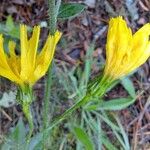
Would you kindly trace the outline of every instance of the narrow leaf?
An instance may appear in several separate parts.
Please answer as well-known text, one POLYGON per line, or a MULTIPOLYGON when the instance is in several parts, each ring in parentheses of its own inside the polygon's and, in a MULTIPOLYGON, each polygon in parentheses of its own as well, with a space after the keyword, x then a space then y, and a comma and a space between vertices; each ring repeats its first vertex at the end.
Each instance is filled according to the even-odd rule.
POLYGON ((115 99, 103 102, 100 104, 98 109, 105 110, 119 110, 123 109, 127 107, 135 102, 136 98, 117 98, 119 99, 115 99))
POLYGON ((107 149, 108 150, 117 150, 117 148, 110 142, 112 141, 105 137, 101 137, 103 138, 101 139, 103 144, 107 149))
POLYGON ((94 145, 92 141, 85 131, 79 127, 74 127, 74 129, 73 130, 76 137, 84 146, 85 148, 85 150, 94 150, 94 145))
POLYGON ((62 4, 59 11, 58 18, 65 19, 67 19, 71 17, 71 18, 76 16, 82 12, 84 10, 85 6, 81 4, 75 3, 65 3, 67 4, 62 4))
POLYGON ((11 31, 12 30, 13 30, 15 26, 13 20, 12 16, 10 14, 7 18, 6 22, 6 26, 7 30, 11 31))
POLYGON ((134 98, 136 96, 135 89, 133 83, 130 79, 126 77, 126 78, 121 79, 121 83, 126 90, 129 94, 130 96, 134 98))

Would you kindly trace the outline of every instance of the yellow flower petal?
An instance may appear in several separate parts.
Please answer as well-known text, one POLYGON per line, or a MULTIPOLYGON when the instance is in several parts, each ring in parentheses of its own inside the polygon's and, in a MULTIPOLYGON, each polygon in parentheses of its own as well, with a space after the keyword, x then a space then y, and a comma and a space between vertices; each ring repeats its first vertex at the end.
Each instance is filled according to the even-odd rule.
POLYGON ((8 43, 10 57, 16 57, 15 51, 16 43, 12 41, 9 41, 9 45, 8 43))
POLYGON ((20 25, 20 37, 21 51, 21 70, 20 75, 23 80, 27 80, 28 79, 29 67, 28 69, 29 63, 29 61, 27 56, 28 50, 28 46, 27 31, 27 27, 24 25, 20 25))
POLYGON ((107 65, 105 71, 108 72, 109 72, 112 67, 114 67, 113 71, 116 72, 118 70, 118 66, 120 66, 122 62, 121 61, 124 56, 125 55, 127 51, 126 50, 130 51, 131 47, 132 34, 131 30, 127 27, 126 22, 121 18, 123 17, 117 17, 119 18, 114 18, 110 20, 109 25, 107 40, 106 49, 106 63, 107 65))
MULTIPOLYGON (((16 75, 10 67, 9 64, 8 58, 6 54, 4 53, 3 42, 3 38, 1 34, 0 37, 0 60, 1 58, 0 65, 0 75, 6 78, 8 78, 8 79, 17 83, 20 83, 21 85, 21 81, 16 75)), ((11 49, 12 52, 10 53, 12 54, 14 49, 14 45, 15 47, 14 43, 12 44, 11 42, 9 45, 10 48, 10 44, 12 46, 11 49)), ((14 63, 13 61, 11 64, 14 63)))
POLYGON ((2 76, 12 81, 17 83, 18 84, 22 85, 24 83, 12 72, 11 68, 10 70, 0 67, 0 76, 2 76))
POLYGON ((4 68, 8 68, 9 67, 7 63, 6 56, 4 52, 3 43, 3 38, 1 34, 0 37, 0 66, 4 68))
POLYGON ((30 39, 28 45, 29 43, 28 54, 28 61, 30 62, 29 64, 30 70, 29 68, 30 72, 34 72, 33 71, 35 67, 36 57, 38 45, 40 32, 40 26, 35 26, 33 30, 33 33, 31 38, 30 39))
POLYGON ((149 39, 150 33, 150 24, 147 24, 144 26, 133 35, 130 28, 128 28, 126 22, 121 18, 123 17, 118 17, 110 20, 109 25, 106 48, 106 63, 104 72, 105 76, 109 76, 114 79, 117 79, 129 73, 137 68, 141 65, 147 60, 150 55, 150 43, 149 39))
POLYGON ((33 30, 33 32, 31 37, 28 41, 27 32, 27 28, 25 25, 21 25, 20 28, 20 40, 21 48, 20 55, 16 55, 15 51, 15 47, 16 45, 14 42, 10 41, 8 46, 9 48, 9 53, 10 54, 6 55, 3 48, 3 38, 1 34, 0 37, 0 75, 7 78, 12 81, 18 84, 22 87, 27 84, 31 86, 39 79, 45 74, 52 60, 56 46, 56 45, 60 38, 61 34, 61 33, 57 31, 54 36, 48 36, 48 38, 41 52, 37 56, 38 42, 39 42, 40 28, 39 26, 35 26, 33 30))
POLYGON ((47 40, 42 50, 38 55, 37 57, 36 68, 34 72, 34 78, 35 79, 31 78, 32 81, 30 82, 34 82, 43 76, 46 72, 51 62, 55 51, 56 45, 58 42, 61 36, 61 33, 58 31, 57 30, 54 36, 52 36, 50 35, 47 39, 47 40))
POLYGON ((10 68, 17 77, 20 78, 20 72, 21 68, 20 63, 20 57, 16 55, 15 51, 16 43, 12 41, 9 41, 9 46, 8 44, 9 50, 9 55, 11 56, 7 57, 7 62, 10 68))
POLYGON ((132 40, 133 44, 132 50, 131 52, 132 54, 130 58, 130 64, 127 68, 126 66, 126 74, 127 74, 143 64, 148 59, 150 55, 150 43, 149 39, 150 33, 150 24, 146 24, 133 35, 133 42, 132 40))

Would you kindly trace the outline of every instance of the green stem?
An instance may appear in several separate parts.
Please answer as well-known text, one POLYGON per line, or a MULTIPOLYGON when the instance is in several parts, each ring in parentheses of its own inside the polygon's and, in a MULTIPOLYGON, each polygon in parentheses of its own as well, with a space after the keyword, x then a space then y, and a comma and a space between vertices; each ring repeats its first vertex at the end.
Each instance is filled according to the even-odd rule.
POLYGON ((22 106, 22 109, 25 116, 29 124, 29 132, 27 138, 26 147, 24 148, 28 150, 28 146, 30 142, 30 141, 34 128, 33 120, 32 115, 30 108, 30 106, 33 101, 33 97, 32 86, 28 85, 29 84, 24 84, 24 86, 18 88, 17 98, 18 104, 19 102, 22 106))
MULTIPOLYGON (((50 102, 49 104, 50 96, 50 92, 52 81, 52 67, 50 66, 48 70, 47 78, 45 86, 45 90, 44 103, 44 107, 43 111, 44 109, 43 124, 43 130, 46 129, 49 123, 49 117, 48 119, 49 111, 50 106, 49 108, 49 106, 50 102)), ((49 20, 49 27, 50 35, 54 35, 57 27, 57 17, 59 10, 59 8, 61 4, 61 0, 57 0, 57 2, 56 4, 56 0, 48 0, 48 4, 49 8, 48 10, 49 20)), ((46 142, 45 144, 46 139, 45 136, 46 136, 44 133, 43 138, 43 146, 45 147, 46 142)))
MULTIPOLYGON (((44 108, 43 125, 44 123, 43 127, 44 129, 47 128, 48 123, 49 123, 48 119, 49 105, 50 96, 50 92, 52 81, 52 70, 51 72, 52 66, 50 66, 48 70, 47 78, 45 86, 45 90, 44 103, 44 108)), ((59 8, 61 4, 61 0, 57 0, 57 2, 56 4, 56 0, 48 0, 49 12, 49 26, 50 34, 53 35, 55 34, 57 21, 57 17, 59 10, 59 8)))
POLYGON ((51 123, 50 127, 48 127, 45 131, 44 129, 44 133, 46 133, 51 132, 49 131, 63 120, 74 111, 78 108, 86 103, 87 103, 90 98, 87 96, 86 96, 84 97, 79 101, 75 103, 72 107, 66 110, 63 114, 58 117, 51 123))
POLYGON ((27 102, 23 102, 23 106, 22 104, 24 114, 29 124, 29 132, 27 138, 27 144, 26 142, 27 146, 28 146, 30 142, 31 137, 33 132, 34 127, 33 120, 30 108, 30 104, 27 102))
POLYGON ((55 10, 56 16, 56 20, 59 13, 59 9, 61 5, 61 0, 57 0, 56 5, 56 12, 55 10))
POLYGON ((48 0, 48 4, 49 8, 48 10, 49 14, 49 26, 50 34, 53 35, 55 34, 56 28, 57 18, 55 10, 56 10, 56 4, 55 6, 56 1, 54 0, 48 0))
POLYGON ((110 85, 110 83, 108 83, 105 85, 101 85, 99 88, 98 95, 95 96, 94 94, 97 94, 97 91, 92 95, 89 94, 91 93, 87 93, 85 97, 84 97, 73 105, 72 107, 67 110, 61 115, 54 120, 48 128, 44 130, 45 131, 43 132, 48 134, 52 128, 56 126, 57 125, 62 121, 69 115, 74 111, 81 106, 82 106, 88 102, 90 100, 97 97, 100 98, 103 96, 110 85), (102 86, 103 86, 105 87, 103 88, 102 86))
POLYGON ((45 129, 47 126, 49 122, 48 116, 49 112, 49 108, 50 104, 49 106, 50 102, 49 104, 50 94, 50 90, 52 82, 52 77, 51 79, 52 73, 52 68, 51 70, 52 64, 49 68, 47 76, 47 80, 45 86, 46 88, 44 98, 44 103, 43 112, 44 110, 43 115, 43 128, 45 129))

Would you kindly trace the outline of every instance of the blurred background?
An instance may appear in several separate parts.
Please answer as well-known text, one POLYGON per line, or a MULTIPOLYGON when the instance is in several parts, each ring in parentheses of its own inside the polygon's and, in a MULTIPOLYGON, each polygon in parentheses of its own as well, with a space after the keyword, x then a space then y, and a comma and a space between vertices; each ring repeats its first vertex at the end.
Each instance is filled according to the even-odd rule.
MULTIPOLYGON (((71 0, 63 0, 63 3, 74 3, 83 4, 84 8, 81 13, 70 18, 65 17, 65 16, 58 18, 58 28, 63 34, 62 38, 56 50, 52 73, 53 77, 53 81, 51 91, 51 98, 49 102, 49 119, 52 120, 52 118, 61 114, 74 103, 82 97, 86 83, 103 70, 105 63, 105 48, 108 25, 108 22, 111 17, 123 16, 127 23, 132 29, 133 33, 146 23, 150 22, 150 0, 71 0)), ((118 111, 109 110, 105 111, 102 110, 96 111, 91 107, 84 107, 79 109, 59 125, 52 130, 48 139, 47 140, 47 149, 52 150, 93 150, 91 149, 100 150, 120 150, 124 149, 143 150, 150 150, 150 66, 150 59, 144 65, 126 78, 121 80, 106 94, 104 98, 105 100, 122 99, 137 99, 132 105, 125 109, 118 111)), ((5 49, 7 53, 7 44, 10 39, 12 39, 19 43, 19 24, 25 23, 30 27, 38 24, 43 27, 40 37, 41 41, 40 48, 48 35, 48 2, 45 0, 0 0, 0 33, 4 35, 5 39, 5 49)), ((29 127, 24 117, 20 106, 15 102, 16 96, 16 86, 4 78, 0 78, 0 148, 4 150, 8 150, 9 144, 13 137, 13 143, 16 143, 15 138, 21 137, 24 138, 23 134, 27 132, 29 127), (17 131, 22 132, 21 136, 17 131)), ((34 132, 33 137, 37 135, 42 129, 42 123, 44 87, 45 76, 34 86, 36 100, 32 105, 32 110, 34 122, 34 132)), ((30 149, 40 150, 39 146, 30 149)))

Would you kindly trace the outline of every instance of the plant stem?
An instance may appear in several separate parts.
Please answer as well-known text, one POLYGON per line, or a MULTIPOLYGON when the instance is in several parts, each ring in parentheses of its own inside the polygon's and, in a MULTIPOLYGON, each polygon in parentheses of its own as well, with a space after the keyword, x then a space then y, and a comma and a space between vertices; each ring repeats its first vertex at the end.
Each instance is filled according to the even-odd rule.
POLYGON ((88 98, 90 97, 86 96, 84 97, 73 105, 72 107, 66 110, 63 114, 58 117, 51 123, 50 127, 49 127, 45 130, 43 131, 46 133, 50 132, 50 130, 62 121, 69 115, 78 108, 86 103, 88 103, 86 102, 90 99, 88 98))
MULTIPOLYGON (((50 66, 48 70, 46 83, 45 86, 44 104, 44 108, 43 125, 44 123, 43 127, 44 129, 48 127, 47 126, 49 122, 48 119, 49 121, 48 116, 49 108, 50 92, 52 81, 52 70, 51 72, 52 66, 50 66)), ((57 2, 56 4, 56 0, 48 0, 49 12, 49 30, 51 35, 54 35, 56 30, 57 24, 57 17, 60 5, 61 5, 61 0, 57 0, 57 2)))
MULTIPOLYGON (((95 97, 94 95, 90 95, 90 93, 87 93, 82 99, 75 103, 72 107, 68 109, 61 115, 54 120, 48 128, 44 130, 44 133, 48 134, 52 128, 56 126, 57 125, 62 121, 69 115, 74 111, 81 106, 85 104, 90 100, 94 98, 97 98, 97 96, 95 97)), ((108 85, 104 88, 102 88, 98 87, 100 88, 98 96, 99 99, 104 95, 106 91, 109 86, 108 85)))
POLYGON ((43 115, 43 128, 45 129, 47 126, 49 122, 48 116, 49 112, 49 106, 50 102, 49 104, 50 94, 50 90, 52 82, 52 76, 51 78, 52 74, 52 68, 51 70, 52 65, 51 65, 48 70, 47 78, 45 86, 46 90, 45 91, 44 100, 43 115))
MULTIPOLYGON (((49 123, 49 112, 50 104, 49 106, 50 102, 49 104, 50 96, 50 92, 52 81, 52 65, 51 65, 48 70, 46 82, 45 87, 44 104, 44 106, 43 111, 44 109, 43 116, 43 130, 46 129, 49 123)), ((61 0, 57 0, 57 2, 56 4, 56 0, 48 0, 48 4, 49 8, 48 11, 49 19, 49 23, 48 21, 49 27, 50 35, 54 35, 57 27, 57 17, 60 5, 61 4, 61 0)), ((46 142, 45 136, 46 136, 44 133, 43 138, 43 145, 45 148, 45 140, 46 142)))
MULTIPOLYGON (((49 104, 50 96, 50 92, 52 81, 52 67, 50 66, 47 72, 47 78, 45 82, 45 89, 44 98, 43 117, 43 128, 44 130, 47 126, 49 122, 48 113, 49 115, 49 104)), ((48 8, 49 13, 49 30, 51 35, 54 35, 56 29, 56 25, 55 10, 55 0, 48 0, 48 1, 49 10, 48 8)))
POLYGON ((56 28, 57 18, 55 10, 56 10, 56 4, 55 6, 56 1, 54 0, 48 0, 48 4, 49 8, 48 10, 49 14, 48 13, 49 17, 49 26, 50 34, 53 35, 55 34, 56 28))
POLYGON ((27 146, 27 148, 30 142, 31 137, 33 132, 34 127, 33 120, 30 108, 30 104, 27 102, 23 102, 23 106, 22 104, 24 114, 29 124, 29 133, 27 137, 27 144, 26 142, 27 146))
POLYGON ((32 86, 28 85, 29 84, 24 84, 23 86, 18 88, 17 98, 16 96, 18 103, 20 103, 21 104, 23 112, 29 124, 29 132, 27 137, 26 148, 24 148, 28 150, 28 146, 30 142, 30 141, 34 128, 33 120, 32 115, 30 108, 30 106, 33 101, 33 95, 32 86))

